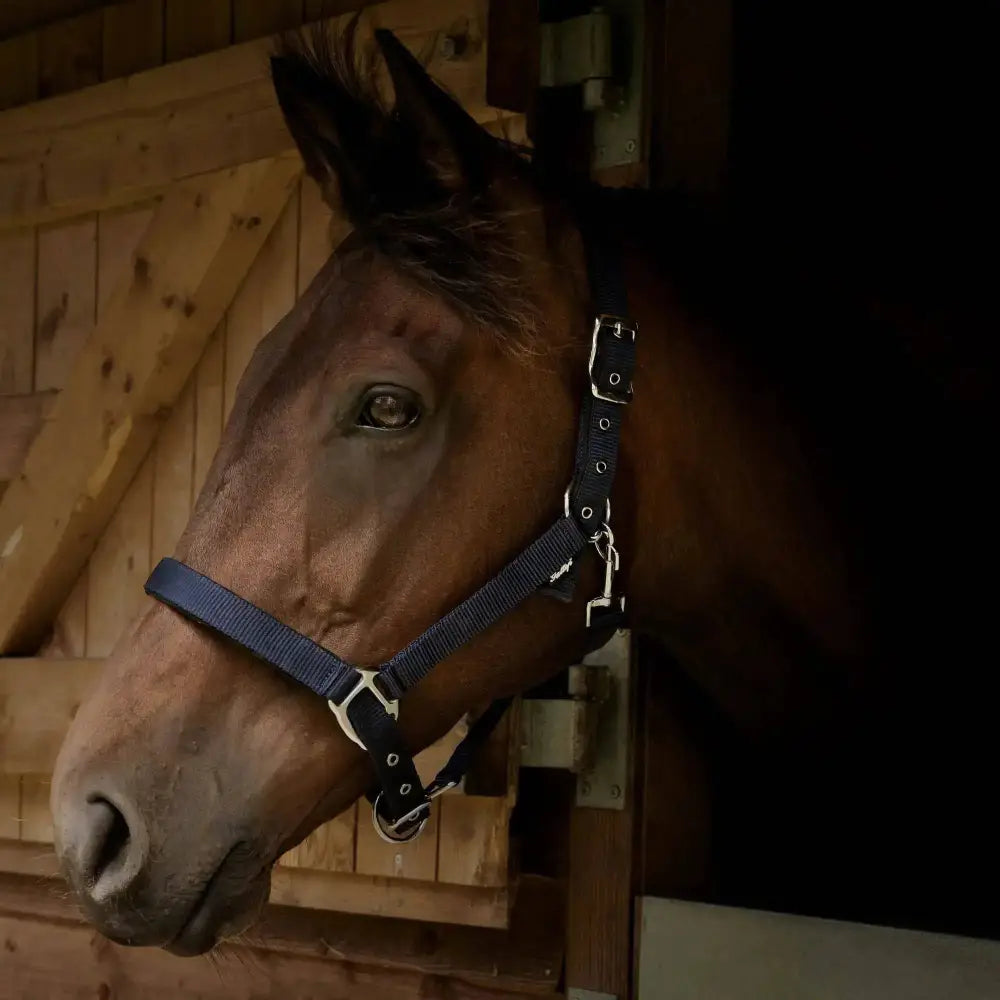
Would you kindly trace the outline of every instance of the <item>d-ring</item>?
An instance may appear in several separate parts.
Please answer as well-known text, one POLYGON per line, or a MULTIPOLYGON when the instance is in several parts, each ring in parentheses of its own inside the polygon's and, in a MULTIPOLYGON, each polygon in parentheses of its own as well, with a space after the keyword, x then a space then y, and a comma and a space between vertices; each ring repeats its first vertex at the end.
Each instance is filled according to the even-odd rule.
POLYGON ((380 838, 389 844, 404 844, 415 840, 423 831, 429 819, 430 813, 430 801, 425 801, 391 825, 380 815, 379 806, 383 793, 379 792, 372 806, 372 815, 373 825, 380 838))

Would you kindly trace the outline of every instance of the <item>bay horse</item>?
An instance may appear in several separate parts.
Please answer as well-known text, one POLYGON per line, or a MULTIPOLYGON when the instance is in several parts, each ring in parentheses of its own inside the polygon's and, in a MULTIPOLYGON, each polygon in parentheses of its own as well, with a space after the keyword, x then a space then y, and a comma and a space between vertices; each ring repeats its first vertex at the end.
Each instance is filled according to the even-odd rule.
MULTIPOLYGON (((751 755, 737 774, 742 834, 760 877, 737 885, 749 901, 793 906, 805 899, 847 903, 863 894, 875 919, 930 898, 960 925, 958 883, 996 887, 996 867, 982 867, 988 827, 964 818, 983 772, 967 704, 950 697, 975 675, 958 631, 963 588, 949 548, 924 529, 943 494, 926 481, 929 460, 958 476, 956 449, 927 432, 942 425, 925 389, 934 380, 911 351, 896 351, 870 316, 814 295, 793 270, 773 271, 762 234, 741 242, 679 201, 640 193, 573 195, 554 189, 529 159, 478 127, 386 32, 378 36, 395 97, 389 103, 378 83, 379 60, 357 46, 354 34, 289 43, 273 60, 274 88, 309 174, 354 227, 288 315, 260 344, 242 380, 220 448, 175 556, 355 664, 379 665, 484 582, 559 513, 570 472, 593 317, 579 222, 590 211, 615 220, 621 235, 632 312, 640 328, 634 398, 624 419, 613 501, 630 625, 657 638, 751 755)), ((281 855, 360 796, 372 780, 367 758, 335 725, 326 704, 267 666, 151 599, 112 653, 96 691, 73 720, 51 787, 57 855, 89 919, 112 940, 196 955, 249 925, 268 895, 270 870, 281 855)), ((438 665, 409 695, 399 725, 413 752, 439 738, 464 714, 535 685, 588 651, 583 605, 599 588, 599 565, 590 557, 571 601, 534 596, 438 665)), ((956 519, 952 539, 968 537, 956 519)))

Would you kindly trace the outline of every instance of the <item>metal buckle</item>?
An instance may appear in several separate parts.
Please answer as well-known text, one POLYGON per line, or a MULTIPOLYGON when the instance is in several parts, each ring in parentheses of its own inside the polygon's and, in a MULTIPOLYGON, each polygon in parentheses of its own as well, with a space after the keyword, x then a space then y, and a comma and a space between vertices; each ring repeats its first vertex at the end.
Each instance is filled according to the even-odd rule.
POLYGON ((379 670, 368 670, 357 668, 359 679, 354 688, 339 705, 328 699, 328 705, 346 736, 364 750, 368 749, 357 733, 353 725, 348 718, 347 709, 356 696, 364 690, 370 690, 381 704, 389 716, 398 720, 399 710, 398 701, 391 701, 385 697, 374 682, 379 673, 379 670))
POLYGON ((637 324, 628 318, 602 314, 596 317, 593 331, 591 352, 588 367, 592 393, 595 398, 618 405, 625 405, 632 401, 633 389, 631 383, 617 390, 602 389, 595 380, 594 373, 595 364, 600 348, 601 333, 605 333, 619 340, 627 337, 634 343, 637 333, 637 324))
POLYGON ((372 807, 373 826, 381 839, 389 844, 404 844, 413 841, 421 834, 429 819, 430 813, 430 801, 425 801, 419 804, 416 808, 399 819, 395 823, 389 824, 382 818, 379 812, 379 805, 383 793, 379 792, 372 807), (400 833, 400 827, 404 827, 407 823, 411 825, 400 833))

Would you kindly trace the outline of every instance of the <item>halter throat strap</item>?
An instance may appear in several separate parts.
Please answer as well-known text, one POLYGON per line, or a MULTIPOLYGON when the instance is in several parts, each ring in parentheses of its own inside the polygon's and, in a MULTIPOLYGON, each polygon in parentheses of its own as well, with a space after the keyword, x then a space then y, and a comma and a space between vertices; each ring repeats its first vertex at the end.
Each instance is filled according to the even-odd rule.
POLYGON ((473 755, 502 716, 509 700, 495 703, 470 730, 447 764, 431 784, 424 789, 396 721, 399 700, 437 664, 538 591, 571 596, 580 554, 592 543, 606 568, 603 592, 587 604, 587 627, 600 632, 624 624, 624 599, 613 596, 612 585, 618 559, 610 524, 610 495, 617 464, 622 414, 632 397, 636 326, 628 317, 620 251, 607 234, 584 233, 592 292, 596 308, 586 388, 580 414, 573 478, 565 494, 563 514, 494 576, 375 671, 358 668, 230 590, 176 559, 161 559, 145 584, 145 592, 194 622, 234 642, 326 700, 346 735, 369 753, 380 785, 374 799, 373 819, 380 836, 396 843, 414 839, 428 819, 431 799, 460 782, 473 755))

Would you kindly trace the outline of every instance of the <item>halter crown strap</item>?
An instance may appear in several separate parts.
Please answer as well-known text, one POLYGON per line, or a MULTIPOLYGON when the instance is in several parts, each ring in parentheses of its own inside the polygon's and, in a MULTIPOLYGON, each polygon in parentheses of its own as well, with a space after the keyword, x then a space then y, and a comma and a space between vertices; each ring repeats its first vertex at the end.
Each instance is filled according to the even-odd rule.
POLYGON ((179 561, 166 557, 153 569, 144 591, 189 619, 226 637, 327 700, 345 734, 370 753, 381 790, 374 797, 374 821, 381 836, 394 842, 412 839, 427 821, 431 798, 460 782, 475 750, 502 717, 508 701, 496 702, 471 729, 443 769, 425 790, 396 723, 399 699, 441 661, 540 589, 571 594, 577 557, 592 542, 606 567, 604 592, 587 605, 587 626, 601 630, 622 624, 624 599, 614 600, 610 591, 618 560, 609 523, 610 494, 616 468, 622 412, 632 397, 636 325, 628 319, 619 250, 611 241, 587 238, 588 264, 596 308, 588 370, 589 386, 581 406, 573 479, 566 492, 563 515, 493 577, 376 670, 359 669, 249 601, 179 561))

